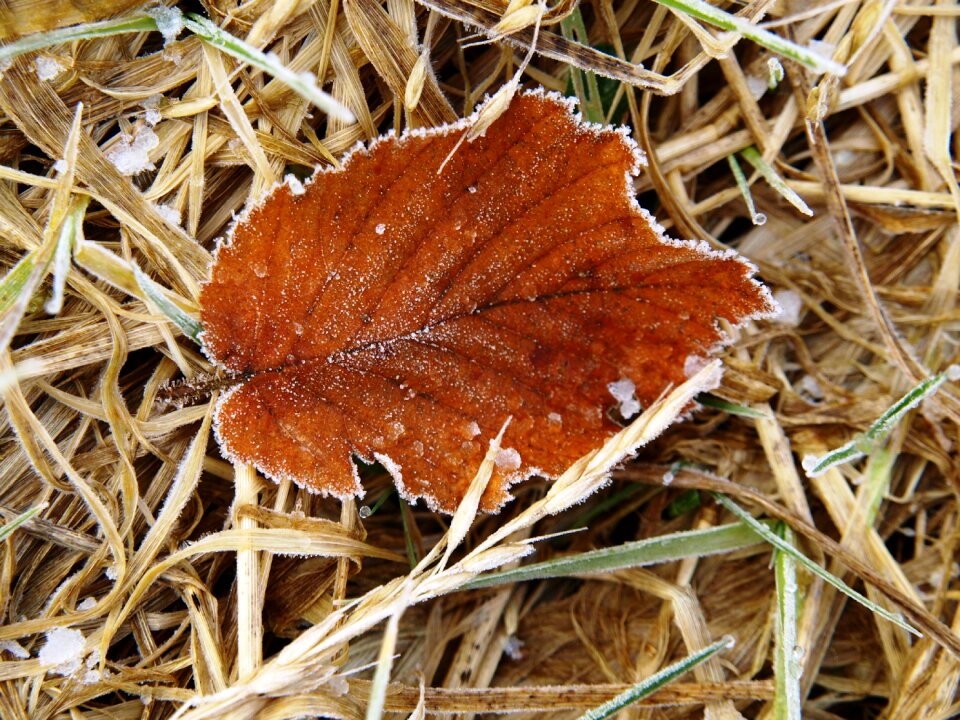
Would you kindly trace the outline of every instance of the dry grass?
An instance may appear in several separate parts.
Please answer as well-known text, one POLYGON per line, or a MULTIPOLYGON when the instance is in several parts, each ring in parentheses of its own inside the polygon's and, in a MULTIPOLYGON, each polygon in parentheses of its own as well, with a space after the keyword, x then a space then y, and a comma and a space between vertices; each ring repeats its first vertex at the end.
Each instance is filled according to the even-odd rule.
MULTIPOLYGON (((844 78, 816 76, 787 61, 785 82, 757 97, 769 74, 769 53, 746 41, 735 45, 645 0, 583 6, 590 41, 621 59, 575 45, 555 23, 573 3, 550 9, 524 82, 564 90, 572 63, 617 77, 613 120, 630 124, 652 163, 637 185, 641 201, 677 234, 732 245, 759 265, 764 280, 798 304, 795 319, 752 326, 726 356, 720 396, 763 413, 755 420, 708 409, 664 433, 598 493, 609 465, 660 430, 715 369, 675 393, 552 486, 530 481, 500 516, 474 518, 468 506, 451 521, 388 499, 374 514, 259 479, 249 468, 224 464, 210 436, 211 403, 159 411, 155 398, 164 382, 208 369, 198 349, 146 301, 131 267, 143 268, 184 312, 192 313, 214 241, 235 214, 290 168, 332 163, 354 144, 392 127, 433 125, 462 116, 511 77, 532 34, 528 25, 508 39, 463 50, 472 23, 502 30, 504 3, 437 0, 251 1, 206 0, 207 15, 300 70, 311 70, 358 116, 355 123, 327 120, 279 83, 187 35, 163 48, 158 33, 127 34, 41 50, 65 68, 53 81, 38 79, 31 54, 14 62, 0 82, 0 261, 8 269, 28 253, 53 254, 62 218, 84 212, 87 245, 76 250, 59 315, 43 311, 52 281, 25 290, 0 321, 5 409, 0 447, 0 511, 7 520, 43 502, 47 508, 4 540, 0 570, 0 718, 364 717, 376 663, 393 657, 385 711, 407 713, 518 713, 514 717, 572 717, 728 633, 737 646, 625 712, 624 717, 773 717, 776 595, 768 545, 608 574, 457 591, 478 574, 527 554, 527 539, 585 526, 576 534, 536 543, 537 559, 732 522, 706 491, 721 491, 758 514, 785 520, 797 530, 803 552, 924 631, 916 638, 801 571, 797 640, 805 718, 944 718, 960 714, 960 582, 957 571, 960 397, 951 383, 909 415, 868 459, 806 479, 799 460, 846 443, 919 380, 959 360, 960 198, 954 164, 958 107, 956 7, 934 2, 755 2, 740 10, 800 43, 823 40, 850 69, 844 78), (815 213, 806 218, 762 179, 748 175, 762 225, 754 226, 726 158, 752 145, 815 213), (124 134, 151 132, 143 102, 160 95, 153 170, 126 179, 107 158, 124 134), (38 655, 46 633, 61 626, 83 632, 87 663, 71 677, 41 666, 38 655), (666 488, 662 477, 677 460, 691 465, 666 488), (159 205, 174 208, 182 225, 167 220, 159 205)), ((85 16, 71 3, 52 3, 40 23, 99 19, 132 3, 112 0, 85 16)), ((384 473, 367 472, 368 498, 376 500, 390 487, 384 473)))

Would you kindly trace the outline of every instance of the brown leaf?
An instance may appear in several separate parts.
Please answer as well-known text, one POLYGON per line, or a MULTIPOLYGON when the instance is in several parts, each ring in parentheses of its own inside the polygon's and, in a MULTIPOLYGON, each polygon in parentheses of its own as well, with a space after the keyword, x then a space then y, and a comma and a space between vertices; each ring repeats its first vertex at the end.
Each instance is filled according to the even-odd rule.
POLYGON ((246 378, 223 398, 216 414, 218 437, 227 456, 254 464, 265 474, 339 497, 363 494, 351 456, 380 461, 392 474, 402 494, 449 513, 456 508, 485 453, 487 441, 512 417, 482 508, 494 511, 508 498, 508 485, 534 473, 555 476, 617 429, 606 412, 618 404, 607 385, 629 378, 641 405, 651 403, 667 386, 681 382, 722 340, 717 318, 734 323, 772 311, 768 293, 750 278, 752 267, 734 254, 713 253, 703 244, 666 240, 653 219, 635 204, 628 177, 639 170, 640 154, 624 133, 582 125, 559 96, 533 92, 520 95, 481 139, 463 145, 437 173, 469 122, 382 139, 349 155, 341 172, 318 172, 302 191, 296 182, 283 185, 241 219, 220 248, 201 300, 205 350, 216 363, 246 378))

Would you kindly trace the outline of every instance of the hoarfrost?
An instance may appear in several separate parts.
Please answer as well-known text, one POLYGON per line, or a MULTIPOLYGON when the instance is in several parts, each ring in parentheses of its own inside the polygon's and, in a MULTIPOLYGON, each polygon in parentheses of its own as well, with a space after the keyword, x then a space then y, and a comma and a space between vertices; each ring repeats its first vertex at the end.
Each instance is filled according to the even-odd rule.
POLYGON ((66 676, 75 673, 81 666, 85 642, 82 632, 75 629, 58 627, 46 632, 46 642, 39 652, 38 659, 41 666, 53 666, 52 671, 57 674, 66 676))
POLYGON ((14 657, 18 659, 26 659, 30 657, 30 653, 19 643, 14 640, 2 640, 0 643, 0 651, 5 651, 9 653, 14 657))
POLYGON ((176 8, 162 6, 158 6, 147 10, 147 14, 151 16, 155 22, 158 30, 164 38, 164 43, 167 44, 173 42, 183 29, 184 25, 182 12, 176 8))
POLYGON ((77 610, 82 611, 90 610, 96 606, 96 599, 93 597, 88 597, 83 600, 77 605, 77 610))
POLYGON ((562 416, 556 412, 552 412, 548 414, 547 419, 549 423, 557 425, 562 425, 563 423, 562 416))
POLYGON ((640 409, 640 404, 635 395, 636 385, 628 378, 622 378, 607 385, 607 389, 616 400, 620 403, 619 410, 623 418, 627 419, 637 414, 640 409))
POLYGON ((806 373, 799 381, 796 385, 796 390, 801 394, 808 397, 811 401, 818 402, 824 398, 824 392, 816 378, 806 373))
POLYGON ((376 225, 375 230, 376 234, 381 235, 385 233, 386 228, 385 224, 381 223, 380 223, 376 225))
POLYGON ((64 159, 58 159, 53 165, 53 169, 58 173, 66 172, 68 166, 64 159))
POLYGON ((496 467, 506 471, 518 470, 521 465, 521 457, 518 451, 513 448, 501 448, 497 453, 495 460, 496 467))
POLYGON ((162 97, 159 93, 147 98, 140 103, 145 110, 144 120, 151 128, 159 123, 162 118, 159 108, 162 97))
POLYGON ((480 426, 474 421, 472 421, 468 424, 467 429, 471 436, 471 437, 475 437, 480 435, 481 431, 480 426))
POLYGON ((149 160, 149 152, 159 146, 159 137, 150 129, 144 126, 134 137, 124 134, 117 145, 106 157, 114 164, 122 175, 131 176, 146 170, 153 170, 156 166, 149 160))
POLYGON ((65 68, 57 59, 47 56, 38 56, 34 62, 34 68, 40 81, 47 81, 55 79, 65 68))
POLYGON ((181 223, 181 215, 178 209, 172 205, 162 204, 154 204, 159 214, 171 225, 179 227, 181 223))
POLYGON ((285 181, 293 195, 296 196, 303 195, 306 191, 302 181, 296 176, 292 174, 287 174, 285 177, 285 181))
POLYGON ((799 294, 793 290, 785 289, 781 289, 774 292, 774 298, 780 307, 780 312, 775 319, 778 323, 791 327, 795 327, 799 325, 800 321, 800 316, 804 306, 803 301, 799 294))

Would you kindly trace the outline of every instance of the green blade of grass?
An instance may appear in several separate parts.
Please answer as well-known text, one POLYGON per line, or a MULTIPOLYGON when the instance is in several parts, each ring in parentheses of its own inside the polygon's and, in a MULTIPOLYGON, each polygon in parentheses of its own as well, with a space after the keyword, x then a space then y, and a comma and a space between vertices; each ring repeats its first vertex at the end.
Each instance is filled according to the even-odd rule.
POLYGON ((848 69, 843 65, 780 37, 739 17, 730 14, 710 5, 702 0, 655 0, 660 4, 714 26, 740 35, 778 54, 800 63, 817 73, 829 73, 839 76, 845 75, 848 69))
POLYGON ((933 394, 948 380, 956 382, 960 379, 960 366, 952 365, 944 371, 922 381, 903 396, 878 418, 866 432, 823 456, 808 455, 802 459, 802 466, 809 477, 816 477, 833 467, 851 462, 868 454, 881 443, 906 414, 925 399, 933 394))
POLYGON ((630 704, 650 695, 674 679, 701 664, 720 651, 734 646, 734 642, 732 637, 727 636, 720 640, 678 662, 672 664, 663 669, 607 702, 581 715, 579 720, 598 720, 609 717, 630 704))
POLYGON ((5 540, 19 527, 30 520, 40 512, 44 510, 49 505, 46 501, 36 506, 25 511, 12 520, 0 527, 0 542, 5 540))
MULTIPOLYGON (((766 419, 768 416, 764 413, 743 405, 732 403, 707 393, 702 393, 694 399, 703 406, 720 410, 730 414, 755 419, 766 419)), ((751 201, 751 212, 753 212, 751 201)))
MULTIPOLYGON (((775 562, 775 572, 777 599, 777 613, 774 674, 775 683, 774 716, 777 720, 801 720, 801 702, 800 673, 802 665, 797 656, 797 630, 798 592, 796 568, 796 562, 793 556, 787 553, 777 551, 775 562)), ((795 548, 794 532, 787 526, 780 524, 779 530, 785 543, 795 548)))
POLYGON ((131 265, 137 283, 145 298, 162 314, 177 326, 186 336, 199 343, 199 336, 203 329, 199 322, 172 302, 164 295, 162 287, 147 276, 135 265, 131 265))
POLYGON ((263 71, 276 78, 329 115, 348 123, 355 120, 353 113, 333 97, 319 88, 312 73, 299 74, 286 67, 275 55, 265 53, 223 30, 209 20, 196 14, 190 13, 183 18, 185 27, 211 45, 231 56, 263 71))
POLYGON ((804 215, 813 216, 813 212, 801 197, 785 183, 769 164, 752 145, 741 151, 742 157, 750 163, 764 178, 771 187, 775 190, 786 200, 804 215))
POLYGON ((157 27, 155 20, 147 14, 139 14, 98 22, 82 24, 30 35, 9 44, 0 47, 0 65, 7 64, 20 54, 56 45, 74 41, 136 32, 155 31, 157 27))
POLYGON ((768 220, 765 214, 757 212, 752 195, 749 184, 734 154, 727 156, 728 163, 734 176, 737 185, 740 191, 749 212, 754 225, 763 225, 768 220))
POLYGON ((474 589, 515 582, 559 577, 586 573, 611 571, 673 561, 690 557, 701 557, 740 549, 758 544, 761 539, 753 530, 739 523, 719 527, 679 532, 617 546, 554 559, 518 568, 482 575, 464 585, 462 589, 474 589))
POLYGON ((905 621, 901 615, 885 609, 851 588, 840 579, 812 561, 770 530, 768 526, 759 521, 728 498, 718 493, 713 493, 714 497, 727 509, 769 543, 783 552, 791 555, 803 567, 858 603, 892 623, 916 635, 922 634, 905 621))

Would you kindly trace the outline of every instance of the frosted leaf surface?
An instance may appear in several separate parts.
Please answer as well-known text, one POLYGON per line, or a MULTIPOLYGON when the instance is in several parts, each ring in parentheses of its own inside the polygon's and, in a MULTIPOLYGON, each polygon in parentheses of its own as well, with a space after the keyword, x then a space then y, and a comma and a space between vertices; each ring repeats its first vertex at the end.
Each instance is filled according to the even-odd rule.
POLYGON ((493 437, 512 418, 501 445, 517 454, 495 468, 480 505, 493 511, 509 498, 508 487, 535 471, 554 477, 618 429, 603 412, 610 404, 609 384, 626 379, 633 385, 632 403, 651 404, 667 386, 683 383, 686 358, 706 358, 723 340, 716 321, 738 322, 773 311, 769 294, 750 277, 753 268, 732 253, 713 253, 703 244, 668 240, 652 218, 635 204, 628 179, 641 166, 640 152, 623 133, 582 124, 560 97, 534 92, 519 95, 483 136, 449 154, 472 121, 380 139, 344 158, 342 171, 318 172, 298 195, 285 183, 245 213, 220 247, 200 300, 204 350, 217 364, 247 378, 221 398, 215 418, 218 439, 227 457, 250 462, 273 479, 288 478, 312 490, 341 497, 363 494, 350 457, 388 457, 405 497, 424 498, 431 507, 452 513, 466 491, 487 449, 475 436, 493 437))

